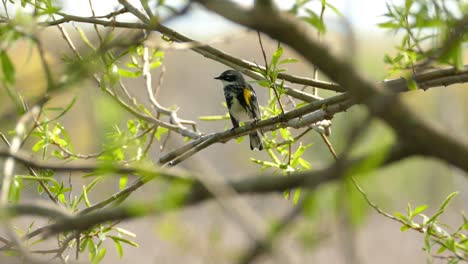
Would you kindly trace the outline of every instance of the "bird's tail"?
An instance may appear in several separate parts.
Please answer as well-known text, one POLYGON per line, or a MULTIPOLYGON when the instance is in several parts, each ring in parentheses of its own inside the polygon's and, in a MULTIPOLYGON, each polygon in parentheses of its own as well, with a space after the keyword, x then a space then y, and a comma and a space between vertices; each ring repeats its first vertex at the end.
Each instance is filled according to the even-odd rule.
POLYGON ((259 135, 258 131, 255 131, 249 134, 250 138, 250 146, 251 150, 257 150, 261 151, 263 148, 261 137, 259 135))

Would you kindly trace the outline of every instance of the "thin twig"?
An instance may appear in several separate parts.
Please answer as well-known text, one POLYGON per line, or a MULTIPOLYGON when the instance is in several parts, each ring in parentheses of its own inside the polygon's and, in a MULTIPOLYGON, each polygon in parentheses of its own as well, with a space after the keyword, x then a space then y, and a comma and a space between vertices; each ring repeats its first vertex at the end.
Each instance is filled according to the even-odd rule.
POLYGON ((44 49, 42 43, 39 38, 38 38, 31 36, 31 38, 36 44, 38 50, 39 56, 42 66, 43 67, 47 82, 47 90, 50 91, 57 88, 53 79, 51 70, 46 60, 45 55, 46 54, 44 49))
MULTIPOLYGON (((260 46, 264 60, 265 66, 265 74, 269 79, 270 77, 270 72, 271 70, 268 64, 268 63, 265 50, 262 42, 261 35, 259 31, 257 31, 258 38, 260 46)), ((272 82, 270 81, 272 80, 268 80, 271 85, 271 87, 273 90, 278 103, 280 107, 282 113, 284 114, 284 108, 280 100, 280 97, 278 93, 276 83, 272 82)))
MULTIPOLYGON (((323 18, 326 7, 326 6, 322 0, 321 5, 321 10, 320 14, 319 19, 323 24, 323 18)), ((314 80, 318 80, 318 68, 315 64, 313 67, 313 78, 314 80)), ((316 87, 312 87, 312 93, 314 96, 318 96, 318 90, 316 87)), ((321 40, 322 35, 320 31, 321 30, 317 30, 317 41, 320 42, 321 40)))
POLYGON ((144 14, 137 9, 136 7, 131 4, 126 0, 118 0, 118 2, 122 5, 131 13, 143 22, 148 24, 151 22, 149 18, 144 14))
POLYGON ((140 4, 141 4, 143 8, 150 20, 151 22, 154 18, 154 15, 148 3, 148 0, 140 0, 140 4))
MULTIPOLYGON (((394 216, 382 210, 374 203, 370 200, 367 194, 359 185, 354 177, 350 177, 351 180, 358 191, 359 191, 370 207, 372 207, 375 211, 384 216, 387 218, 391 219, 400 223, 406 226, 407 224, 401 220, 394 216)), ((422 232, 422 230, 418 230, 416 231, 422 232)))
POLYGON ((149 140, 147 145, 143 151, 142 157, 143 155, 143 157, 147 156, 148 152, 154 141, 155 135, 157 131, 157 127, 153 128, 151 133, 150 134, 149 140))
POLYGON ((338 159, 338 158, 337 154, 334 149, 331 143, 328 138, 324 133, 320 133, 321 136, 323 140, 327 146, 330 152, 333 156, 336 162, 338 159))

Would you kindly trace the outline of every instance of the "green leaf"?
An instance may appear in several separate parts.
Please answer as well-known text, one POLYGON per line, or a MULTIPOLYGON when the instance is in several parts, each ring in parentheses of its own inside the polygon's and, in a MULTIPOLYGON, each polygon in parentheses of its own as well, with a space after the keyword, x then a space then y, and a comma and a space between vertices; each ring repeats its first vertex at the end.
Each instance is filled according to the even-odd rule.
POLYGON ((446 208, 453 198, 457 195, 458 195, 459 192, 457 191, 458 192, 453 192, 446 197, 446 198, 442 204, 439 209, 439 211, 445 211, 446 208))
POLYGON ((167 133, 169 130, 166 128, 159 126, 157 129, 156 133, 155 134, 156 139, 159 141, 161 140, 162 135, 167 133))
POLYGON ((390 21, 388 22, 380 23, 377 25, 381 28, 396 29, 400 28, 400 24, 393 22, 394 21, 390 21))
POLYGON ((16 179, 15 177, 11 183, 10 189, 8 194, 8 198, 11 202, 15 203, 19 202, 21 196, 21 192, 23 188, 23 181, 20 179, 16 179))
POLYGON ((80 202, 84 200, 86 205, 89 207, 90 205, 90 203, 87 196, 87 193, 91 192, 91 191, 96 185, 101 179, 102 181, 102 177, 97 177, 92 180, 94 181, 90 181, 92 182, 86 186, 83 185, 83 191, 78 200, 78 202, 80 202))
POLYGON ((406 223, 410 223, 411 222, 410 219, 409 219, 404 215, 398 212, 394 212, 394 216, 399 219, 406 223))
POLYGON ((307 146, 302 145, 302 143, 300 143, 298 148, 294 154, 292 156, 292 160, 291 164, 294 168, 295 167, 298 165, 299 161, 307 148, 311 146, 309 145, 305 145, 307 146))
POLYGON ((417 90, 418 88, 417 82, 410 76, 407 76, 407 78, 405 78, 407 82, 408 90, 413 91, 417 90))
POLYGON ((129 132, 133 135, 136 135, 139 129, 140 125, 138 121, 131 119, 127 121, 127 128, 129 132))
POLYGON ((201 116, 200 115, 199 120, 204 121, 215 121, 226 120, 230 119, 228 112, 226 115, 207 116, 201 116))
POLYGON ((415 208, 415 209, 410 215, 411 218, 419 214, 424 211, 428 208, 428 205, 421 205, 415 208))
POLYGON ((279 131, 281 135, 284 140, 291 140, 294 138, 291 135, 290 130, 287 128, 280 128, 279 131))
POLYGON ((89 239, 87 244, 88 246, 88 250, 91 262, 92 261, 93 261, 97 253, 97 247, 93 240, 91 239, 89 239))
POLYGON ((436 253, 439 254, 443 253, 447 248, 444 244, 441 244, 440 248, 438 249, 436 253))
POLYGON ((153 69, 161 66, 162 64, 162 62, 158 60, 159 61, 152 62, 150 65, 150 69, 153 69))
POLYGON ((90 192, 96 185, 98 182, 102 180, 102 177, 96 177, 91 183, 87 185, 86 190, 86 192, 90 192))
POLYGON ((38 184, 37 187, 37 191, 40 195, 41 194, 44 192, 44 187, 43 189, 42 185, 38 184))
POLYGON ((110 64, 107 69, 107 73, 104 77, 109 83, 111 87, 112 87, 119 82, 120 79, 119 70, 118 66, 115 64, 110 64))
POLYGON ((281 46, 273 53, 271 61, 271 67, 276 68, 276 64, 277 65, 279 60, 283 53, 283 49, 281 46))
POLYGON ((117 227, 113 229, 115 230, 119 233, 122 234, 132 237, 136 237, 136 234, 133 233, 123 228, 117 227))
POLYGON ((131 71, 124 69, 120 68, 118 69, 118 73, 121 77, 130 78, 139 78, 137 77, 141 76, 141 71, 131 71))
POLYGON ((88 208, 89 206, 90 208, 91 204, 88 198, 86 188, 87 190, 86 186, 83 185, 82 188, 83 192, 82 196, 83 194, 83 198, 85 203, 88 208))
POLYGON ((342 17, 343 17, 343 15, 336 7, 329 3, 326 3, 326 6, 332 10, 337 16, 342 17))
POLYGON ((444 244, 445 244, 446 247, 453 252, 457 251, 456 250, 455 245, 455 241, 453 237, 447 237, 444 244))
POLYGON ((119 190, 123 190, 126 186, 128 181, 128 175, 122 175, 119 180, 119 190))
POLYGON ((88 245, 88 243, 92 243, 91 239, 87 237, 83 239, 82 239, 80 243, 79 253, 80 251, 81 253, 84 252, 84 251, 88 245))
POLYGON ((155 50, 154 49, 153 57, 154 59, 158 58, 162 58, 164 57, 164 53, 163 51, 155 50))
POLYGON ((461 228, 461 229, 466 230, 468 230, 468 221, 464 216, 464 223, 461 228))
POLYGON ((123 255, 123 249, 121 244, 120 241, 112 238, 113 241, 117 251, 120 259, 122 259, 123 255))
POLYGON ((66 157, 62 151, 57 150, 53 150, 51 154, 51 155, 60 159, 65 159, 66 157))
POLYGON ((90 42, 85 33, 80 27, 76 27, 77 32, 78 32, 81 39, 86 45, 94 51, 96 51, 96 49, 92 43, 90 42))
POLYGON ((407 206, 407 214, 410 218, 411 212, 412 214, 412 209, 410 204, 408 201, 407 206))
POLYGON ((279 166, 279 165, 272 162, 260 160, 252 158, 250 160, 255 163, 261 165, 266 168, 270 167, 274 168, 278 168, 279 166))
POLYGON ((60 107, 61 108, 48 108, 45 110, 54 111, 61 111, 58 115, 50 120, 49 120, 45 123, 49 123, 57 120, 63 116, 72 108, 76 101, 76 98, 73 98, 69 104, 64 109, 60 107))
POLYGON ((302 158, 298 158, 298 161, 299 163, 303 168, 308 170, 311 169, 311 166, 309 162, 302 158))
POLYGON ((410 10, 413 3, 413 0, 405 0, 405 14, 408 14, 410 10))
POLYGON ((57 196, 58 200, 64 204, 67 204, 67 201, 64 194, 65 191, 61 191, 63 192, 58 195, 57 196))
POLYGON ((109 236, 111 235, 107 236, 115 241, 118 241, 129 245, 135 247, 137 247, 138 249, 139 245, 135 242, 125 238, 114 236, 109 236))
POLYGON ((431 237, 430 226, 425 234, 424 243, 425 241, 425 247, 424 249, 429 255, 431 252, 432 247, 431 242, 431 237))
POLYGON ((106 254, 106 248, 102 247, 104 248, 101 248, 95 256, 92 261, 92 264, 96 264, 100 263, 106 254))
POLYGON ((387 54, 385 54, 384 57, 384 62, 388 64, 393 64, 393 61, 391 57, 387 54))
POLYGON ((0 54, 1 65, 2 67, 2 72, 6 83, 10 85, 14 85, 15 83, 16 78, 15 75, 15 69, 13 64, 8 55, 5 51, 2 51, 0 54))
POLYGON ((237 143, 240 143, 244 141, 245 137, 243 136, 239 137, 238 137, 235 139, 237 143))
POLYGON ((400 227, 400 231, 403 232, 404 232, 409 229, 409 226, 407 225, 403 225, 400 227))
POLYGON ((320 16, 318 15, 313 11, 309 9, 304 10, 308 13, 308 15, 307 17, 303 17, 304 22, 305 21, 314 27, 320 32, 318 33, 324 33, 326 32, 326 28, 324 23, 320 16))
POLYGON ((442 213, 443 213, 450 202, 458 193, 459 192, 454 192, 450 194, 449 194, 444 201, 440 207, 437 213, 436 213, 430 218, 429 219, 425 224, 428 225, 434 223, 442 213))
POLYGON ((271 83, 267 80, 264 79, 257 81, 258 84, 263 87, 270 87, 271 85, 271 83))
POLYGON ((32 151, 35 152, 37 152, 42 149, 45 145, 45 141, 46 140, 42 139, 40 140, 34 144, 33 148, 32 146, 32 151))
POLYGON ((277 64, 284 64, 291 63, 295 63, 299 62, 299 60, 294 58, 285 58, 287 59, 283 59, 277 64))
POLYGON ((300 197, 301 192, 301 188, 298 188, 294 190, 293 203, 295 206, 298 202, 300 197))

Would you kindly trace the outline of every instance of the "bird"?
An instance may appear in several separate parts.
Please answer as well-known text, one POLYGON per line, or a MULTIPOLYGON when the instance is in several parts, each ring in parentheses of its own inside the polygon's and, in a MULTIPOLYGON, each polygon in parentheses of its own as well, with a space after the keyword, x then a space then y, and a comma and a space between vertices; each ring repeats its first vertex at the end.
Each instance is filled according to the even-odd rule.
MULTIPOLYGON (((233 70, 226 70, 220 76, 213 78, 221 81, 223 85, 224 94, 233 128, 239 127, 240 122, 248 123, 260 121, 261 117, 256 94, 251 85, 246 82, 243 76, 240 72, 233 70)), ((262 140, 260 136, 263 132, 260 130, 255 130, 249 134, 250 140, 250 146, 251 150, 257 150, 261 151, 263 148, 262 140)))

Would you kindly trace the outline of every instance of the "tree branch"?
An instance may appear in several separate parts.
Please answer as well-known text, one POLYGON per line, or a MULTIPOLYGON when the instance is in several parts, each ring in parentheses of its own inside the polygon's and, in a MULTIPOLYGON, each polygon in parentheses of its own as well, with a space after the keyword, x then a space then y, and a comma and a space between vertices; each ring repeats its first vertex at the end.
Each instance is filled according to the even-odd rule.
POLYGON ((135 167, 105 162, 70 162, 65 164, 61 164, 57 161, 39 161, 30 157, 26 153, 19 151, 13 153, 6 149, 0 149, 0 157, 12 158, 17 162, 21 163, 34 168, 52 170, 58 172, 96 172, 137 175, 150 178, 162 177, 168 180, 176 180, 184 181, 189 180, 188 175, 180 170, 169 169, 165 168, 153 168, 135 167))

